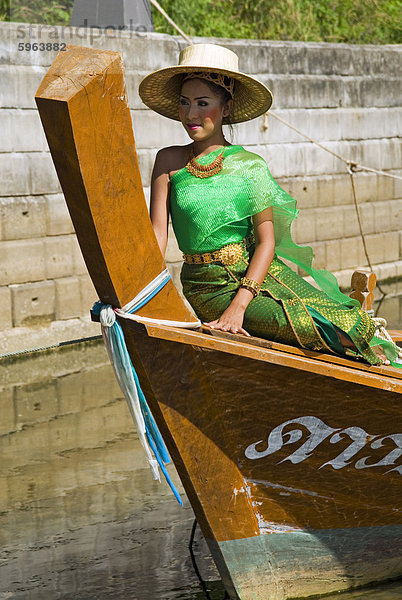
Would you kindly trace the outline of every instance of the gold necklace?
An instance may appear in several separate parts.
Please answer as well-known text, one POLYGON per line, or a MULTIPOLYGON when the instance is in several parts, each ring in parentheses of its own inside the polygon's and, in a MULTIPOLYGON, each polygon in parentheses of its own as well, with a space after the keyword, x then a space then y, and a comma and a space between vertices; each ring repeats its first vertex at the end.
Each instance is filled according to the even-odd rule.
POLYGON ((225 145, 222 150, 222 151, 210 164, 204 165, 200 164, 195 161, 194 151, 194 147, 192 146, 190 154, 189 160, 186 165, 186 168, 189 173, 197 177, 202 178, 210 177, 214 175, 222 170, 224 157, 223 152, 224 154, 225 145))

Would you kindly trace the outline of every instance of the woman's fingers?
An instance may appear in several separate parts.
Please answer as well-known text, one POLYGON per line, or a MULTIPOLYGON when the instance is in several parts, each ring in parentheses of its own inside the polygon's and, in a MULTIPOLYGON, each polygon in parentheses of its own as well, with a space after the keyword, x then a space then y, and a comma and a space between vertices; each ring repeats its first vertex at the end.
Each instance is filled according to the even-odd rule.
POLYGON ((214 320, 216 321, 206 322, 203 323, 203 324, 212 328, 216 328, 215 327, 217 324, 218 320, 214 320))
POLYGON ((205 323, 203 324, 211 328, 217 329, 225 332, 229 332, 235 334, 241 334, 250 337, 250 334, 242 327, 237 327, 237 326, 225 323, 220 323, 219 320, 216 320, 211 322, 205 323))

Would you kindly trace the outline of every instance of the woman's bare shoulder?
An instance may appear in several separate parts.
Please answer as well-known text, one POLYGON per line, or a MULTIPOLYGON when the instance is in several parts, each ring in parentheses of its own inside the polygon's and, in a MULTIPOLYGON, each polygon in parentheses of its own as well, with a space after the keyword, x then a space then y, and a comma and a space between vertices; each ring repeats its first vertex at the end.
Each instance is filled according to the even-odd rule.
POLYGON ((191 144, 182 146, 176 145, 163 148, 158 151, 155 160, 155 165, 159 164, 159 168, 163 168, 163 171, 169 175, 169 178, 176 172, 181 169, 187 164, 190 151, 191 144))

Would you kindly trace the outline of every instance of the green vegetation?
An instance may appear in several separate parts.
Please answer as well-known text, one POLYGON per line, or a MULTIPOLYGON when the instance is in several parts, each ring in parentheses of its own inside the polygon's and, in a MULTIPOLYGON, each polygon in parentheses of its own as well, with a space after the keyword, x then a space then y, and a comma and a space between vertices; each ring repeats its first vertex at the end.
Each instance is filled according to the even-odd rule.
MULTIPOLYGON (((281 40, 341 42, 360 44, 366 43, 379 44, 391 44, 402 43, 402 0, 280 0, 191 0, 160 0, 160 4, 185 33, 190 36, 203 36, 281 40)), ((64 25, 68 25, 74 0, 0 0, 0 20, 64 25)), ((171 34, 177 34, 160 13, 152 5, 152 12, 156 31, 171 34)))
POLYGON ((51 25, 69 25, 74 0, 0 0, 0 20, 17 22, 40 23, 51 25))
MULTIPOLYGON (((377 44, 393 44, 402 42, 402 0, 280 0, 199 0, 161 0, 161 4, 172 19, 189 35, 279 40, 340 42, 360 44, 366 43, 377 44)), ((174 34, 174 30, 153 6, 152 11, 156 31, 174 34)))
POLYGON ((9 20, 10 8, 10 1, 8 0, 0 0, 0 21, 4 21, 9 20))

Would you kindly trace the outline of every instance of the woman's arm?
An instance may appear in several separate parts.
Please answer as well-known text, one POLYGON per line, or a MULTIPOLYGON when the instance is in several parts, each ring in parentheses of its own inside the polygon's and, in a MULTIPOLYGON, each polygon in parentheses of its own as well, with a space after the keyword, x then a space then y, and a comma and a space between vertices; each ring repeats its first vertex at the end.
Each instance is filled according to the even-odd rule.
POLYGON ((150 210, 150 216, 152 224, 163 257, 166 250, 168 238, 169 204, 169 196, 170 186, 168 165, 170 156, 168 147, 158 151, 156 156, 151 179, 150 210))
MULTIPOLYGON (((247 270, 247 278, 252 279, 261 284, 264 279, 273 259, 275 251, 275 243, 273 221, 272 208, 268 208, 253 217, 254 232, 256 241, 254 253, 247 270)), ((205 324, 214 328, 235 333, 240 333, 249 336, 249 333, 242 328, 246 308, 253 298, 252 292, 245 288, 240 287, 230 305, 222 314, 219 319, 205 324)))

